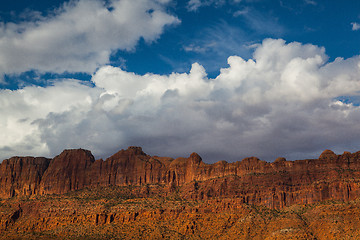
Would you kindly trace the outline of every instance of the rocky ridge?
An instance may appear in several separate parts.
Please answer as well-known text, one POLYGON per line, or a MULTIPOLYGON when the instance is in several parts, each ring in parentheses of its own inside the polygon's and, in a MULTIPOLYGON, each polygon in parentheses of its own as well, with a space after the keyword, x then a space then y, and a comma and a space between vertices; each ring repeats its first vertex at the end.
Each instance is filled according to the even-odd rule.
POLYGON ((327 200, 335 200, 348 201, 356 199, 360 193, 359 183, 360 177, 360 152, 353 153, 345 152, 340 156, 329 150, 324 151, 318 159, 287 161, 282 157, 271 163, 263 161, 255 157, 246 158, 241 161, 230 163, 223 161, 212 164, 205 164, 197 153, 193 153, 187 158, 180 158, 174 159, 166 157, 150 156, 144 153, 140 147, 129 147, 128 149, 122 150, 105 160, 95 160, 90 151, 82 149, 65 150, 59 155, 52 159, 28 157, 13 157, 3 161, 0 165, 0 198, 10 198, 16 196, 32 196, 50 194, 62 194, 81 189, 98 187, 119 186, 144 186, 144 195, 157 185, 165 189, 167 194, 177 191, 182 198, 192 200, 207 200, 215 198, 234 198, 243 203, 260 205, 275 209, 279 209, 296 204, 307 204, 327 200))

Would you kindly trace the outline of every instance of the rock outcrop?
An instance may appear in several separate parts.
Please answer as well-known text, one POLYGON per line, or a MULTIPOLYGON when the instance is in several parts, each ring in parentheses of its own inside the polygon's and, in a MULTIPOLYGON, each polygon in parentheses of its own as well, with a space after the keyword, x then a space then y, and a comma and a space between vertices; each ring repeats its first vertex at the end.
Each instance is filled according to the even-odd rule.
MULTIPOLYGON (((346 202, 336 201, 328 201, 316 204, 291 206, 281 209, 271 209, 261 206, 244 204, 241 198, 214 198, 200 201, 196 200, 178 199, 178 192, 174 192, 169 196, 152 192, 156 186, 150 186, 150 195, 142 197, 135 193, 146 186, 106 187, 87 188, 62 195, 43 195, 30 198, 13 198, 0 200, 0 239, 28 239, 32 240, 65 239, 164 239, 208 239, 271 240, 288 239, 299 240, 360 239, 360 204, 358 200, 346 202)), ((166 186, 159 187, 165 191, 166 186)))
POLYGON ((90 151, 81 149, 76 149, 74 150, 67 150, 63 151, 60 155, 56 156, 50 163, 42 178, 42 180, 40 184, 39 191, 42 194, 53 193, 62 194, 74 190, 80 189, 90 185, 88 174, 88 172, 92 164, 95 160, 93 156, 90 151))
POLYGON ((228 197, 240 199, 244 203, 262 205, 272 208, 280 208, 296 204, 314 203, 325 200, 352 200, 360 196, 360 152, 352 153, 346 152, 340 156, 329 150, 325 150, 318 159, 290 161, 280 157, 271 163, 260 160, 255 157, 246 158, 241 161, 230 163, 223 161, 212 164, 205 164, 197 153, 193 153, 187 158, 179 158, 175 159, 163 157, 151 156, 144 153, 140 147, 130 147, 126 150, 122 150, 105 160, 95 160, 91 152, 83 149, 65 150, 59 155, 52 159, 27 157, 14 157, 3 161, 0 166, 0 198, 7 198, 17 196, 27 196, 39 194, 61 194, 87 187, 110 186, 132 186, 152 185, 156 184, 168 187, 169 192, 174 190, 179 191, 182 197, 189 199, 208 199, 216 197, 228 197))
POLYGON ((13 157, 3 161, 0 165, 0 197, 5 198, 12 197, 16 195, 21 195, 28 196, 39 193, 41 179, 48 167, 51 159, 42 158, 26 157, 13 157))

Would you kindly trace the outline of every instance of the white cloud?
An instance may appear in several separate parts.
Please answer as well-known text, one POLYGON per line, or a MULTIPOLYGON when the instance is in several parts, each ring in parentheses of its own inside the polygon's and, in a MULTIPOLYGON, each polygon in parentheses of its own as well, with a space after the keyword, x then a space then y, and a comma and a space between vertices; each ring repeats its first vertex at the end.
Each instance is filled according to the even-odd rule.
POLYGON ((352 30, 355 31, 360 30, 360 24, 356 22, 352 22, 351 24, 352 26, 352 30))
POLYGON ((188 11, 197 11, 200 7, 213 5, 217 6, 221 6, 225 4, 226 0, 189 0, 187 6, 188 11))
POLYGON ((14 91, 4 90, 0 92, 0 150, 0 159, 16 154, 47 155, 52 156, 59 153, 63 148, 83 147, 92 150, 95 155, 105 157, 129 145, 141 145, 148 154, 160 154, 173 157, 184 156, 193 151, 198 151, 206 161, 223 160, 238 160, 248 156, 255 155, 266 160, 272 160, 281 155, 292 159, 299 158, 314 157, 326 148, 332 148, 336 151, 347 150, 358 150, 360 127, 359 122, 360 106, 338 100, 340 96, 359 96, 360 86, 360 57, 356 56, 345 60, 341 58, 329 63, 324 49, 310 44, 304 45, 296 42, 286 43, 282 40, 267 39, 257 46, 252 59, 245 60, 237 56, 228 57, 229 67, 221 69, 220 75, 213 79, 208 79, 204 68, 196 62, 189 73, 174 73, 166 76, 153 74, 139 75, 109 66, 101 67, 92 78, 95 87, 83 85, 73 80, 65 80, 47 88, 29 87, 14 91))
MULTIPOLYGON (((187 4, 187 8, 191 13, 191 11, 196 12, 199 8, 207 6, 213 5, 216 7, 222 6, 226 3, 234 4, 238 4, 243 1, 241 0, 189 0, 187 4)), ((253 0, 246 0, 246 2, 250 2, 255 1, 253 0)), ((258 0, 255 0, 256 1, 258 0)))
POLYGON ((233 13, 233 16, 236 17, 245 15, 249 13, 249 9, 247 8, 243 8, 245 9, 239 10, 233 13))
POLYGON ((39 154, 48 155, 50 154, 47 141, 43 141, 41 138, 39 119, 44 119, 53 114, 62 113, 75 110, 79 110, 79 112, 85 112, 89 111, 93 101, 100 93, 99 89, 93 88, 82 84, 78 81, 69 79, 64 81, 58 82, 53 85, 45 88, 39 87, 26 87, 22 89, 14 91, 8 90, 1 90, 0 93, 0 140, 0 154, 2 158, 14 155, 28 155, 39 154))
POLYGON ((39 71, 60 73, 67 72, 82 72, 93 73, 98 67, 108 63, 111 52, 118 49, 125 50, 133 50, 139 39, 144 38, 148 43, 157 39, 163 31, 165 26, 178 23, 179 19, 165 12, 164 5, 167 1, 160 1, 150 0, 146 1, 136 0, 110 0, 107 5, 101 0, 88 1, 84 0, 67 2, 54 13, 46 17, 41 17, 31 22, 23 22, 18 24, 10 23, 0 23, 0 74, 15 74, 35 69, 39 71))
POLYGON ((316 6, 317 4, 317 2, 312 0, 305 0, 305 3, 311 5, 316 6))
POLYGON ((191 0, 189 1, 187 6, 189 11, 196 11, 202 4, 203 3, 199 0, 191 0))
MULTIPOLYGON (((248 13, 242 16, 246 21, 247 24, 253 28, 256 31, 250 34, 238 26, 231 25, 225 21, 221 21, 204 29, 193 37, 189 41, 183 48, 186 52, 191 52, 196 53, 190 61, 191 61, 188 65, 194 62, 198 62, 204 66, 211 75, 215 72, 218 73, 220 67, 226 66, 226 59, 231 55, 239 55, 245 58, 251 58, 255 44, 253 40, 257 38, 258 33, 262 32, 266 32, 271 35, 281 35, 283 28, 275 23, 270 17, 265 19, 263 16, 254 10, 248 9, 248 13)), ((178 64, 173 64, 175 69, 184 63, 178 60, 178 64)))
POLYGON ((204 54, 208 51, 212 51, 210 50, 217 46, 217 43, 215 41, 213 42, 204 43, 203 46, 199 46, 194 44, 190 44, 190 45, 184 47, 184 50, 187 52, 192 52, 204 54))

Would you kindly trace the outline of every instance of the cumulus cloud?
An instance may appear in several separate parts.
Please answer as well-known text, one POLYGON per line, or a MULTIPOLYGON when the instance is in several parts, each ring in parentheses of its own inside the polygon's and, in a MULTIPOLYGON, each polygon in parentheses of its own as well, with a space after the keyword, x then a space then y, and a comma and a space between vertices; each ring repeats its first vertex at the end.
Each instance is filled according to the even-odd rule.
POLYGON ((279 156, 284 156, 290 159, 316 157, 324 149, 331 148, 337 151, 350 150, 358 150, 360 127, 359 123, 360 107, 350 102, 342 101, 345 97, 358 98, 360 89, 360 56, 347 59, 338 58, 330 63, 324 48, 308 44, 304 45, 296 42, 288 43, 280 39, 266 39, 256 47, 252 59, 246 60, 234 55, 228 58, 229 67, 221 69, 220 73, 215 79, 209 79, 204 68, 195 62, 189 73, 175 73, 168 75, 145 74, 139 75, 111 66, 103 66, 94 74, 92 79, 94 86, 83 85, 74 80, 65 80, 48 87, 29 87, 14 91, 3 90, 0 94, 1 118, 0 131, 2 135, 0 145, 2 159, 11 155, 22 153, 37 155, 56 155, 65 147, 81 147, 91 149, 97 157, 105 157, 129 145, 141 145, 148 154, 160 154, 174 157, 187 155, 195 150, 208 162, 224 159, 232 161, 255 155, 269 162, 279 156))
POLYGON ((0 23, 0 74, 16 74, 31 70, 59 73, 68 72, 82 72, 93 73, 98 67, 108 63, 109 57, 113 50, 133 50, 139 39, 143 38, 146 42, 151 42, 157 39, 163 31, 165 26, 180 23, 177 18, 167 13, 164 8, 168 1, 150 0, 146 1, 136 0, 115 0, 107 1, 97 0, 91 1, 80 0, 68 2, 48 16, 44 17, 34 17, 32 21, 17 23, 0 23))
MULTIPOLYGON (((26 87, 15 91, 7 90, 0 90, 0 97, 0 151, 1 159, 14 155, 31 155, 38 154, 49 156, 50 152, 47 141, 52 139, 43 140, 41 136, 40 125, 41 119, 45 119, 55 114, 69 112, 80 109, 79 114, 90 110, 93 102, 100 93, 99 89, 85 85, 78 81, 69 79, 62 81, 57 81, 54 85, 46 87, 26 87)), ((55 135, 57 130, 53 130, 55 135)), ((75 118, 71 121, 76 122, 75 118)), ((62 142, 61 145, 67 144, 62 142)))

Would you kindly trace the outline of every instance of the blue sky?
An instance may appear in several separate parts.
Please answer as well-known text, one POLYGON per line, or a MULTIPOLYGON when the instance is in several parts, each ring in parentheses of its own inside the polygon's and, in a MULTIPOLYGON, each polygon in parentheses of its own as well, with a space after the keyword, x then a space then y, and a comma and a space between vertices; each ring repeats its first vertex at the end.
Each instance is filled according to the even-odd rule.
POLYGON ((129 145, 141 145, 148 154, 161 154, 174 157, 184 156, 195 150, 208 162, 220 160, 236 161, 253 154, 269 162, 280 155, 291 159, 315 157, 328 147, 338 152, 359 150, 359 83, 360 1, 282 0, 193 0, 183 1, 155 0, 29 1, 14 0, 2 5, 0 12, 0 127, 1 131, 0 160, 15 155, 35 155, 54 156, 63 149, 82 147, 92 150, 96 157, 104 158, 129 145))
MULTIPOLYGON (((121 67, 129 71, 141 74, 149 73, 166 74, 189 71, 192 63, 197 62, 205 67, 210 77, 216 77, 220 69, 227 66, 227 58, 232 55, 237 55, 246 59, 251 58, 253 50, 250 46, 260 42, 266 38, 282 38, 289 42, 296 41, 325 47, 327 55, 332 59, 339 57, 349 58, 359 53, 360 31, 354 31, 352 23, 360 23, 360 1, 330 1, 290 0, 286 1, 272 0, 224 1, 209 0, 207 1, 176 1, 169 3, 165 11, 179 19, 181 23, 166 28, 159 38, 155 42, 147 43, 140 38, 133 50, 113 49, 110 58, 110 65, 121 67)), ((5 4, 1 10, 1 20, 6 23, 27 21, 32 12, 37 12, 46 17, 68 1, 26 1, 16 0, 5 4)), ((31 72, 20 76, 8 76, 11 86, 2 85, 1 88, 16 88, 15 84, 19 78, 31 82, 31 72)), ((45 80, 53 77, 49 71, 46 75, 42 72, 37 77, 45 80)), ((87 77, 82 74, 81 79, 90 79, 93 72, 89 72, 87 77)), ((67 77, 77 73, 75 71, 70 74, 60 75, 67 77)))

